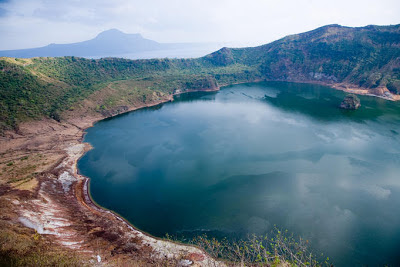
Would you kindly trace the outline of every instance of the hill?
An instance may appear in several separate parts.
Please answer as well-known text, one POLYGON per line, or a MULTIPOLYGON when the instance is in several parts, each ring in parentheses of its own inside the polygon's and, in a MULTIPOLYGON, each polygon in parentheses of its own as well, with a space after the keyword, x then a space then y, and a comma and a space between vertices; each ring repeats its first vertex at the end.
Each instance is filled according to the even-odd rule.
POLYGON ((213 63, 225 66, 238 63, 253 67, 259 71, 266 79, 299 82, 319 82, 334 84, 342 88, 357 87, 372 89, 376 95, 383 95, 387 89, 394 94, 400 94, 400 25, 386 26, 376 26, 372 25, 364 27, 354 28, 337 25, 328 25, 309 32, 288 36, 272 43, 252 48, 234 49, 224 48, 206 57, 213 63))
MULTIPOLYGON (((0 104, 2 111, 0 115, 1 129, 16 127, 20 122, 45 116, 59 120, 65 110, 80 110, 84 113, 91 112, 106 114, 114 114, 121 106, 128 107, 133 103, 149 101, 149 92, 154 92, 153 100, 179 92, 215 88, 229 84, 267 80, 318 83, 355 93, 371 94, 398 100, 400 92, 400 25, 388 26, 372 26, 353 28, 336 25, 328 25, 309 32, 288 36, 269 44, 250 48, 224 48, 204 57, 195 59, 167 59, 133 60, 110 58, 96 60, 73 57, 20 59, 4 58, 0 59, 0 104), (121 90, 117 90, 111 95, 106 91, 118 85, 121 90), (92 99, 91 105, 86 102, 92 99)), ((111 36, 121 36, 119 31, 110 31, 97 37, 96 42, 103 40, 106 45, 111 36)), ((128 39, 143 39, 137 35, 131 35, 128 39)), ((150 41, 148 46, 156 47, 160 44, 150 41)))

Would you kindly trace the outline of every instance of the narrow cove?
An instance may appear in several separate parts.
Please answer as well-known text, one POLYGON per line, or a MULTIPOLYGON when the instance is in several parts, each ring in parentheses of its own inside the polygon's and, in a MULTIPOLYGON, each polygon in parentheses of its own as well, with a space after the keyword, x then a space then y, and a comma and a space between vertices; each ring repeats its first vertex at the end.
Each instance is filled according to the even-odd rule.
POLYGON ((99 122, 87 131, 85 140, 94 146, 78 163, 80 172, 91 179, 91 195, 97 203, 120 214, 138 228, 156 236, 163 237, 166 233, 190 237, 204 233, 217 236, 242 237, 252 233, 259 234, 267 233, 276 225, 310 240, 313 247, 331 257, 334 263, 341 266, 400 264, 397 248, 400 244, 400 219, 397 215, 400 199, 400 103, 360 95, 362 107, 356 111, 344 111, 337 108, 346 93, 317 85, 270 82, 230 86, 213 93, 194 93, 178 96, 174 102, 133 112, 99 122))

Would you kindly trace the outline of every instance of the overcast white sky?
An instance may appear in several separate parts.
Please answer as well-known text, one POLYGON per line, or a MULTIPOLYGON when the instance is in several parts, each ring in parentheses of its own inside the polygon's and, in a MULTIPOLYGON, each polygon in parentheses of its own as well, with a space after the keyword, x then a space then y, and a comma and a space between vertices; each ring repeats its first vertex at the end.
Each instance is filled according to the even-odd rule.
POLYGON ((94 37, 101 31, 112 28, 116 28, 128 33, 141 33, 144 37, 161 42, 229 42, 236 45, 256 45, 270 42, 290 34, 304 32, 328 24, 339 24, 347 26, 363 26, 371 24, 384 25, 400 23, 400 0, 234 0, 0 0, 0 49, 16 49, 42 46, 52 43, 68 43, 86 40, 94 37))

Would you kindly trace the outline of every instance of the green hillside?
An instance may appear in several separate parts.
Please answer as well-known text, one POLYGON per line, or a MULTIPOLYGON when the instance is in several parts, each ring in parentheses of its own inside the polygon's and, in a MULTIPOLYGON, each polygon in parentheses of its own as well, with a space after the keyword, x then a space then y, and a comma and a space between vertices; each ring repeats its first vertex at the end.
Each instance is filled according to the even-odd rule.
POLYGON ((400 94, 400 25, 388 26, 370 26, 359 28, 344 27, 339 25, 328 25, 309 32, 288 36, 275 42, 254 48, 234 49, 227 49, 217 52, 213 59, 223 58, 221 62, 227 62, 231 64, 239 63, 255 67, 266 78, 272 80, 299 81, 312 81, 318 80, 328 82, 344 82, 366 88, 387 87, 392 93, 400 94))
MULTIPOLYGON (((19 122, 44 116, 52 117, 58 120, 62 111, 70 108, 95 92, 104 88, 110 83, 121 80, 137 81, 137 85, 145 83, 139 81, 146 81, 144 89, 151 87, 155 90, 168 94, 173 94, 178 88, 180 91, 212 88, 217 86, 217 80, 222 83, 229 84, 238 80, 245 81, 251 81, 255 79, 256 75, 250 75, 250 68, 237 64, 226 67, 214 67, 207 64, 203 64, 198 60, 163 59, 145 60, 131 60, 112 58, 93 60, 71 57, 64 57, 60 58, 46 58, 22 59, 0 58, 0 99, 1 111, 0 116, 1 130, 17 126, 19 122)), ((118 98, 117 94, 114 98, 118 98)))
POLYGON ((127 93, 125 88, 120 96, 117 89, 113 96, 113 101, 104 101, 100 103, 103 109, 112 108, 120 98, 129 98, 146 101, 149 90, 162 94, 172 94, 178 91, 205 89, 235 83, 262 80, 273 80, 303 82, 319 82, 329 84, 345 83, 356 87, 369 88, 387 88, 394 94, 400 94, 400 25, 388 26, 370 26, 359 28, 344 27, 337 25, 328 25, 303 34, 292 35, 271 43, 257 47, 240 49, 224 48, 204 57, 196 59, 165 59, 133 60, 110 58, 94 60, 72 57, 22 59, 0 58, 0 130, 13 128, 23 121, 45 117, 51 117, 58 120, 62 119, 62 111, 72 109, 100 90, 106 90, 107 86, 118 81, 129 81, 132 88, 132 93, 127 93))

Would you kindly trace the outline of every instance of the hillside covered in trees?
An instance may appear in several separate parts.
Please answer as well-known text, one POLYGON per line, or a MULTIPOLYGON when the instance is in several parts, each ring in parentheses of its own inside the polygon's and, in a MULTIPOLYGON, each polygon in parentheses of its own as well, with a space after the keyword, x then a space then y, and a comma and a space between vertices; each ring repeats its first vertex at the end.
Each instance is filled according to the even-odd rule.
POLYGON ((248 48, 224 48, 204 57, 195 59, 165 59, 131 60, 115 58, 89 59, 70 57, 22 59, 8 58, 0 58, 0 127, 1 131, 17 127, 20 122, 47 116, 61 121, 64 110, 72 110, 83 105, 85 99, 96 99, 92 112, 104 112, 124 104, 149 101, 149 97, 153 100, 165 96, 192 90, 211 89, 230 84, 266 80, 320 83, 346 89, 346 87, 368 89, 374 94, 389 97, 400 94, 400 25, 388 26, 372 26, 353 28, 336 25, 328 25, 309 32, 289 36, 263 46, 248 48), (113 90, 111 95, 103 92, 108 90, 113 90), (105 97, 100 97, 98 92, 102 92, 105 97))

